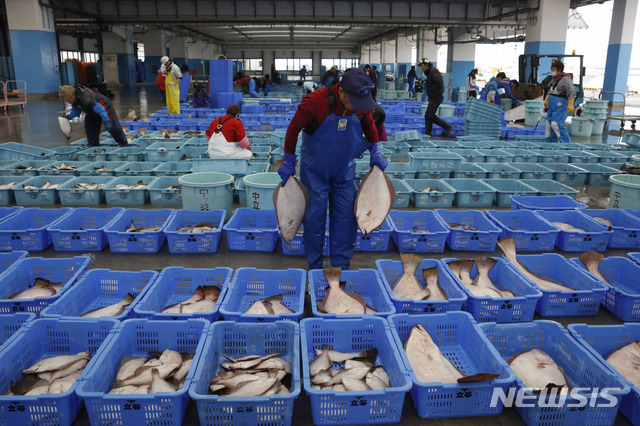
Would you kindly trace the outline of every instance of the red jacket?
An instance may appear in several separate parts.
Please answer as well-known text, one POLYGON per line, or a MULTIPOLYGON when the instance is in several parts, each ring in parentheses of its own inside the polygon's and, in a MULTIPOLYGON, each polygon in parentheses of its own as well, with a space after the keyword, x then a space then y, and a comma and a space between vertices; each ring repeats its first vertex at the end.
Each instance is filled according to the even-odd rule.
MULTIPOLYGON (((328 88, 321 88, 306 96, 298 107, 297 111, 287 129, 285 140, 285 153, 294 155, 297 143, 298 134, 316 118, 319 126, 330 114, 328 95, 328 88)), ((364 135, 368 141, 373 143, 379 141, 378 133, 372 116, 371 111, 362 111, 356 113, 360 119, 364 135)), ((352 111, 346 110, 339 100, 338 92, 339 84, 333 86, 333 90, 336 102, 336 115, 340 116, 347 115, 351 115, 352 111)))
POLYGON ((162 73, 158 73, 158 77, 156 79, 156 83, 160 90, 164 91, 165 89, 165 79, 162 73))
POLYGON ((219 118, 214 119, 211 123, 209 127, 206 131, 206 135, 208 139, 212 136, 216 128, 220 121, 224 121, 221 131, 225 138, 229 142, 238 142, 246 137, 244 127, 241 121, 235 118, 230 118, 229 114, 219 118))

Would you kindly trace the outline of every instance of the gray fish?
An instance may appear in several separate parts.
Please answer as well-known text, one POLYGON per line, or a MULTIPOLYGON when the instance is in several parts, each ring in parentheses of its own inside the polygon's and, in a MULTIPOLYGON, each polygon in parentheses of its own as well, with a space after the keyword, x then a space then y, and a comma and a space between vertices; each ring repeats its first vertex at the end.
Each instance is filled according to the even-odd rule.
POLYGON ((368 235, 382 225, 395 201, 396 196, 394 187, 389 178, 380 168, 374 166, 362 180, 360 185, 355 203, 355 213, 359 228, 363 235, 368 235))
POLYGON ((82 359, 90 360, 90 351, 82 352, 75 355, 58 355, 45 358, 36 363, 30 367, 22 371, 23 374, 45 373, 44 372, 61 370, 82 359))
POLYGON ((578 228, 575 227, 570 224, 562 222, 552 222, 552 224, 556 226, 562 230, 568 232, 577 232, 582 233, 586 232, 585 230, 578 228))
POLYGON ((622 375, 626 379, 632 382, 635 387, 640 387, 640 369, 638 369, 638 365, 640 365, 640 342, 635 341, 612 352, 607 356, 606 361, 622 375))
POLYGON ((65 377, 79 370, 84 370, 84 369, 89 361, 88 359, 80 359, 67 367, 56 371, 51 371, 43 373, 39 373, 37 376, 44 380, 51 384, 56 379, 65 377))
POLYGON ((45 380, 41 380, 35 384, 29 391, 23 394, 25 396, 37 396, 43 394, 50 393, 49 391, 50 383, 45 380))
POLYGON ((383 367, 379 366, 375 368, 374 368, 371 373, 375 376, 379 378, 382 382, 386 384, 386 386, 390 386, 390 378, 387 372, 385 371, 383 367))
POLYGON ((33 389, 36 385, 40 385, 41 380, 37 375, 33 374, 28 374, 23 376, 15 382, 11 382, 10 387, 10 392, 14 395, 23 395, 33 389))
POLYGON ((129 293, 120 301, 111 305, 89 311, 82 314, 81 317, 91 318, 106 317, 115 317, 121 315, 125 311, 127 306, 131 305, 136 297, 129 293))
POLYGON ((263 394, 273 386, 277 382, 277 378, 265 378, 261 377, 257 380, 253 381, 245 382, 241 384, 236 388, 231 391, 228 396, 233 397, 242 397, 259 396, 263 394))
POLYGON ((68 391, 82 373, 82 370, 79 370, 65 377, 59 378, 52 382, 49 387, 48 393, 55 394, 64 393, 68 391))

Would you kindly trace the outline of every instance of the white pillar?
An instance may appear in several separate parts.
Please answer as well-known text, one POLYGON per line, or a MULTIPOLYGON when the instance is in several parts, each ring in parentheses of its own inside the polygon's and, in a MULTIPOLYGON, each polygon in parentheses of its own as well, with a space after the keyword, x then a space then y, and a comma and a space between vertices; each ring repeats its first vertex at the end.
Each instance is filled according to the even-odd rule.
MULTIPOLYGON (((603 91, 617 92, 626 94, 634 33, 634 29, 636 22, 638 4, 638 0, 615 0, 612 17, 604 80, 603 91)), ((605 99, 614 100, 618 102, 622 99, 619 95, 604 94, 605 99)))

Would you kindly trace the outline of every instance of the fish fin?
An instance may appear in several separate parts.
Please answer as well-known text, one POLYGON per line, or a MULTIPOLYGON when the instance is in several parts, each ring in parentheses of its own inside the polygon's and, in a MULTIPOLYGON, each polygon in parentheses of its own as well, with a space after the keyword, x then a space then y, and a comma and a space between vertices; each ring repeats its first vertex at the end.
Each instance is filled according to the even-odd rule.
POLYGON ((500 377, 500 374, 491 373, 483 372, 474 374, 459 378, 457 380, 458 383, 466 383, 479 382, 490 381, 500 377))
POLYGON ((127 304, 123 306, 127 306, 131 304, 135 300, 135 296, 130 293, 128 293, 126 297, 122 301, 127 304))
POLYGON ((472 270, 474 265, 474 261, 469 259, 467 259, 461 261, 461 271, 466 271, 470 274, 472 270))
POLYGON ((329 286, 331 286, 331 282, 339 282, 342 270, 338 267, 332 267, 334 268, 330 268, 324 269, 324 275, 326 279, 329 284, 329 286))
POLYGON ((515 259, 516 255, 516 247, 514 238, 508 237, 509 238, 504 238, 498 241, 497 240, 497 244, 504 254, 509 260, 515 259))
POLYGON ((563 369, 559 364, 558 367, 562 374, 565 379, 566 385, 568 387, 569 393, 572 389, 572 387, 571 382, 563 369))
POLYGON ((272 307, 271 304, 263 300, 261 302, 265 307, 269 315, 275 315, 275 312, 272 307))
POLYGON ((507 361, 508 366, 509 365, 519 356, 527 352, 523 351, 522 351, 517 353, 516 353, 511 356, 507 361))
POLYGON ((377 359, 378 349, 374 347, 365 351, 366 355, 361 359, 363 359, 375 365, 376 359, 377 359))
POLYGON ((437 282, 439 275, 438 266, 436 266, 431 268, 425 269, 422 270, 422 273, 428 286, 429 279, 435 277, 437 282))
POLYGON ((278 294, 278 295, 271 296, 264 300, 268 303, 273 300, 278 302, 281 303, 283 302, 283 296, 282 294, 278 294))
POLYGON ((400 254, 403 270, 411 269, 415 271, 418 267, 422 260, 423 259, 419 256, 414 254, 404 253, 400 254))
POLYGON ((479 271, 482 267, 482 271, 488 274, 491 270, 497 263, 498 262, 494 259, 490 257, 476 257, 475 262, 476 266, 479 271))

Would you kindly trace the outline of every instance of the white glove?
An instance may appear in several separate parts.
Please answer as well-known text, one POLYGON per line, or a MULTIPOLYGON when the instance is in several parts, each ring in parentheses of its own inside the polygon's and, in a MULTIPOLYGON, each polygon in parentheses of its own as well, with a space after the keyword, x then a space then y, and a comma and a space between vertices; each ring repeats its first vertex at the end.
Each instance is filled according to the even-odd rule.
POLYGON ((168 84, 171 86, 175 86, 176 82, 169 82, 168 84))

